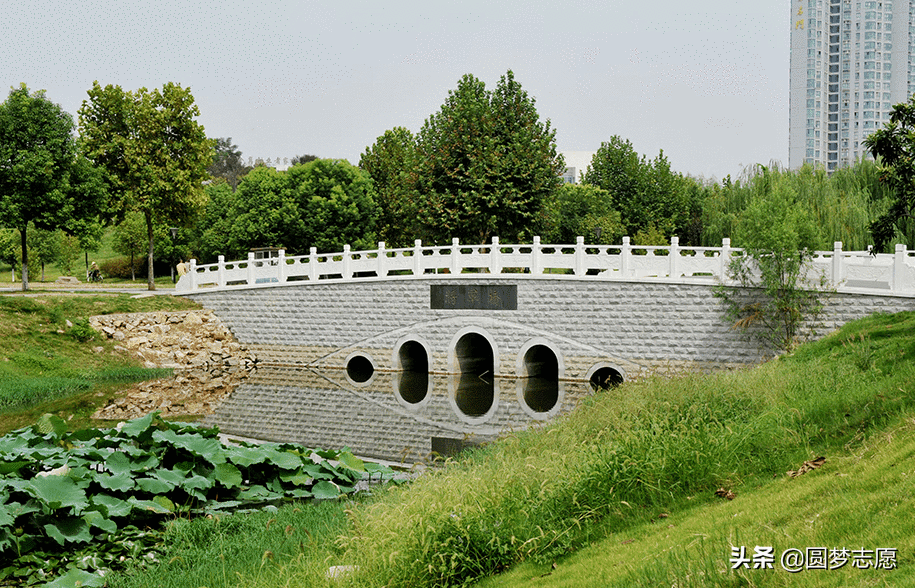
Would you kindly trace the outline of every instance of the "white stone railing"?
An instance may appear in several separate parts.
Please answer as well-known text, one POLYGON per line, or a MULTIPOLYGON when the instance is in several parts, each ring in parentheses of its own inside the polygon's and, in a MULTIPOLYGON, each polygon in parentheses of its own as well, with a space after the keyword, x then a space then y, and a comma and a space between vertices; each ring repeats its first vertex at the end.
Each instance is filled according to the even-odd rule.
MULTIPOLYGON (((256 287, 325 282, 348 282, 372 279, 406 279, 435 276, 450 278, 507 274, 514 278, 554 278, 671 281, 682 283, 714 283, 727 281, 726 270, 732 256, 742 254, 742 250, 730 247, 730 239, 724 239, 721 247, 681 247, 676 236, 666 246, 634 246, 626 236, 621 245, 585 245, 583 236, 573 245, 542 244, 537 236, 531 244, 501 244, 495 236, 489 245, 464 245, 455 238, 449 246, 423 246, 418 239, 412 248, 387 249, 382 241, 376 250, 352 251, 347 244, 342 252, 318 254, 314 247, 308 255, 287 257, 282 249, 277 257, 256 260, 251 252, 247 260, 226 262, 221 255, 217 264, 198 265, 191 259, 188 271, 175 286, 178 292, 256 287)), ((898 244, 894 254, 873 254, 869 251, 845 252, 838 241, 832 251, 816 252, 813 259, 813 269, 840 292, 915 296, 915 253, 898 244)))

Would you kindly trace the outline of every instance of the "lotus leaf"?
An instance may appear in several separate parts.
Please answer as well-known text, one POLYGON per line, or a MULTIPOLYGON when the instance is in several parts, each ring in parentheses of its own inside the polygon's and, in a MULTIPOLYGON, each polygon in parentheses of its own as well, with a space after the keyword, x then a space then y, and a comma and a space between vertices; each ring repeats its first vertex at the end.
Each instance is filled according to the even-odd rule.
POLYGON ((340 496, 340 491, 336 485, 331 482, 325 481, 321 481, 312 486, 312 492, 315 498, 320 499, 334 499, 340 496))
POLYGON ((217 481, 227 488, 235 488, 240 486, 242 482, 242 478, 241 473, 238 468, 231 464, 227 463, 222 463, 217 465, 214 471, 214 476, 217 481))
POLYGON ((52 582, 45 584, 43 588, 62 588, 93 587, 99 587, 104 586, 105 579, 97 574, 92 574, 83 570, 73 568, 65 574, 59 577, 52 582))
POLYGON ((83 514, 83 520, 91 527, 97 528, 107 533, 115 533, 117 530, 117 524, 100 511, 88 511, 83 514))
POLYGON ((26 489, 31 495, 47 504, 50 509, 72 508, 75 515, 79 513, 89 505, 85 491, 77 486, 73 480, 66 476, 48 476, 46 477, 36 477, 30 480, 26 489))
POLYGON ((108 494, 98 493, 91 497, 91 504, 95 507, 99 507, 107 513, 109 517, 120 517, 128 515, 132 509, 131 504, 125 500, 108 494))
POLYGON ((65 542, 78 543, 88 542, 92 540, 92 537, 89 526, 83 518, 77 517, 65 517, 57 520, 53 523, 44 525, 45 532, 60 545, 64 545, 65 542))
POLYGON ((153 494, 163 494, 173 489, 174 485, 157 478, 141 478, 136 480, 137 486, 144 491, 153 494))
POLYGON ((103 488, 110 490, 125 492, 132 490, 135 485, 134 480, 130 473, 120 473, 114 476, 102 473, 95 476, 95 479, 99 484, 103 488))

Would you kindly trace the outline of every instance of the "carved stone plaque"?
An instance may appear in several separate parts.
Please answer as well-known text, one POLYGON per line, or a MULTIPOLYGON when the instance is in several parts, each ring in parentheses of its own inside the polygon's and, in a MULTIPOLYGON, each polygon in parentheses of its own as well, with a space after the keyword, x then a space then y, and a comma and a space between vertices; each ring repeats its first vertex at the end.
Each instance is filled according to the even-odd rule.
POLYGON ((430 309, 479 310, 517 310, 517 285, 489 285, 474 284, 470 285, 430 285, 430 309))

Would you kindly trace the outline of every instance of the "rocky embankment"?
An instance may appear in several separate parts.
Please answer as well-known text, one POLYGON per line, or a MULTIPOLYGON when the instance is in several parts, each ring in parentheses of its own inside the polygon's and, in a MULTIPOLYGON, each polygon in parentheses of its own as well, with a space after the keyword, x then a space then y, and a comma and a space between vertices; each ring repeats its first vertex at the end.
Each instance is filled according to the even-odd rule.
POLYGON ((231 333, 210 310, 194 311, 142 313, 94 316, 90 318, 90 325, 106 337, 116 342, 116 349, 132 354, 142 360, 146 367, 172 368, 175 372, 172 377, 139 383, 96 412, 92 417, 98 419, 123 420, 143 416, 158 409, 164 416, 212 414, 221 401, 256 367, 256 357, 235 340, 231 333))

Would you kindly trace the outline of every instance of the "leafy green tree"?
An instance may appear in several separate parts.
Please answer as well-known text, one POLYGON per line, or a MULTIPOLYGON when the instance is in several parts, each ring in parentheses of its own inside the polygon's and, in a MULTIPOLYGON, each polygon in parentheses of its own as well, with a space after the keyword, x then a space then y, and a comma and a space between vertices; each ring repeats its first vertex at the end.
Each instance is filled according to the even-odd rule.
POLYGON ((231 217, 231 248, 238 254, 255 247, 273 246, 283 247, 291 254, 306 254, 312 246, 323 252, 339 251, 345 243, 357 249, 373 248, 376 213, 371 179, 367 173, 343 160, 318 159, 303 165, 297 165, 282 173, 270 167, 257 167, 243 179, 237 192, 231 217))
POLYGON ((590 243, 617 243, 623 235, 619 212, 613 208, 613 199, 609 192, 593 185, 577 184, 564 184, 549 197, 543 207, 543 223, 540 231, 542 239, 548 243, 574 243, 578 236, 582 236, 590 243))
POLYGON ((104 202, 104 188, 94 167, 78 154, 72 117, 59 106, 49 101, 42 90, 31 93, 23 83, 19 88, 11 90, 7 100, 0 105, 0 225, 19 230, 22 261, 22 290, 28 290, 28 229, 30 225, 49 231, 63 229, 74 233, 80 223, 97 215, 104 202))
POLYGON ((564 163, 555 146, 555 132, 548 121, 541 123, 534 102, 509 70, 491 93, 482 82, 468 73, 460 80, 439 111, 425 122, 419 134, 417 149, 418 190, 422 198, 417 207, 417 215, 424 227, 424 237, 435 242, 446 242, 454 237, 473 242, 484 242, 497 235, 506 241, 519 241, 527 239, 538 218, 544 201, 561 183, 559 176, 564 169, 564 163))
POLYGON ((54 263, 59 259, 60 253, 60 241, 62 232, 58 230, 51 231, 39 229, 33 229, 30 233, 29 241, 30 259, 37 263, 41 271, 41 281, 45 282, 45 273, 46 265, 54 263))
POLYGON ((148 245, 148 238, 144 216, 139 212, 134 211, 128 214, 121 223, 116 226, 113 232, 112 248, 115 252, 130 257, 131 279, 135 281, 135 258, 143 255, 148 245))
POLYGON ((78 260, 83 250, 78 237, 61 232, 58 257, 57 261, 65 275, 72 275, 75 264, 78 260))
POLYGON ((872 223, 870 227, 875 247, 882 250, 898 235, 912 234, 915 226, 915 95, 906 102, 894 106, 888 123, 865 139, 863 143, 877 159, 881 175, 880 180, 893 191, 894 198, 889 209, 872 223))
POLYGON ((211 176, 224 179, 233 191, 236 190, 240 179, 252 169, 250 166, 245 165, 241 154, 236 145, 232 144, 231 138, 220 138, 215 140, 215 153, 211 164, 208 169, 211 176))
POLYGON ((242 257, 244 253, 243 249, 233 248, 231 237, 233 224, 232 214, 238 194, 226 182, 219 181, 206 185, 207 203, 204 213, 198 218, 196 226, 190 233, 191 240, 190 248, 199 263, 211 263, 216 261, 218 255, 224 255, 230 259, 242 257))
POLYGON ((166 226, 191 224, 206 204, 203 183, 209 176, 207 171, 212 160, 214 142, 206 138, 204 128, 196 121, 199 111, 189 90, 173 83, 166 83, 161 90, 141 88, 135 92, 125 91, 118 86, 109 85, 103 88, 95 82, 80 110, 80 130, 88 156, 106 170, 111 192, 118 198, 111 212, 120 219, 129 211, 141 211, 146 222, 148 245, 148 289, 155 290, 154 275, 155 227, 157 223, 166 226))
POLYGON ((752 200, 739 221, 734 242, 745 249, 745 255, 733 258, 728 269, 729 276, 737 285, 720 287, 715 293, 725 304, 727 319, 756 336, 771 349, 789 351, 799 342, 804 325, 814 324, 824 307, 825 279, 810 279, 813 248, 819 238, 817 226, 809 209, 800 202, 790 178, 763 169, 759 182, 761 194, 752 200))
POLYGON ((318 157, 314 155, 307 154, 305 155, 296 156, 291 159, 289 163, 290 167, 307 163, 318 159, 318 157))
POLYGON ((417 223, 416 211, 417 195, 416 189, 417 177, 416 165, 417 161, 416 146, 416 139, 410 131, 402 126, 386 131, 361 155, 359 167, 370 175, 373 181, 378 208, 377 229, 379 239, 394 247, 410 246, 420 230, 417 223))
POLYGON ((584 183, 598 186, 610 193, 621 215, 626 234, 633 235, 642 232, 646 234, 660 233, 667 237, 682 232, 686 233, 691 221, 693 209, 689 200, 691 180, 671 171, 669 162, 662 152, 653 160, 649 160, 644 156, 640 157, 630 142, 614 135, 599 148, 585 174, 584 183))

